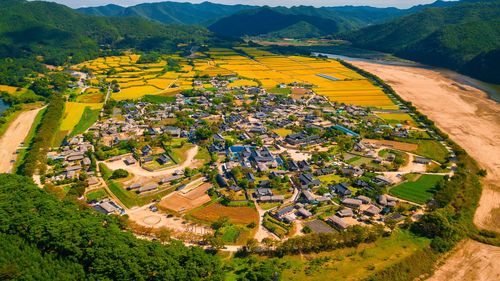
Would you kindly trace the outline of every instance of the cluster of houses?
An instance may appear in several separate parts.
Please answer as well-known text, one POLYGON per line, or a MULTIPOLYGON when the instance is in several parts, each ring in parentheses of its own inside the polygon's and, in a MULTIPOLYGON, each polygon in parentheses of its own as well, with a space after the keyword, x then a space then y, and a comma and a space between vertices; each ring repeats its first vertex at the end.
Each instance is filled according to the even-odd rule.
POLYGON ((53 165, 49 165, 49 170, 47 174, 50 175, 49 180, 54 183, 75 179, 84 174, 89 177, 87 180, 89 185, 94 185, 99 182, 96 176, 95 171, 92 166, 92 162, 89 153, 92 153, 94 149, 93 145, 89 142, 85 141, 82 135, 76 135, 68 140, 56 151, 52 151, 48 153, 48 158, 53 165))

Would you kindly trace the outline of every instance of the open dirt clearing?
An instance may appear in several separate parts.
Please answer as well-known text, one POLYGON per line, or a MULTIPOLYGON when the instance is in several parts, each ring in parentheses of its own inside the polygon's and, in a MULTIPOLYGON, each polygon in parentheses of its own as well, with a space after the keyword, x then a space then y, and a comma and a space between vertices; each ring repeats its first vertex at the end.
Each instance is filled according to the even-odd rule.
POLYGON ((15 160, 17 155, 15 153, 21 143, 25 140, 38 113, 42 108, 40 108, 21 113, 10 125, 7 129, 4 134, 0 139, 0 173, 10 172, 13 164, 10 160, 15 160))
MULTIPOLYGON (((500 186, 500 146, 498 141, 500 137, 500 105, 494 101, 488 99, 485 93, 475 88, 451 80, 436 71, 414 67, 386 65, 359 61, 350 61, 355 65, 377 75, 391 85, 398 94, 407 101, 411 101, 420 111, 437 123, 435 124, 467 151, 488 173, 483 185, 483 191, 478 208, 475 215, 474 222, 480 227, 500 231, 500 202, 499 198, 500 186)), ((437 271, 433 280, 495 280, 492 276, 500 276, 500 266, 497 252, 498 248, 474 242, 468 242, 460 246, 461 250, 450 256, 442 268, 437 271), (474 257, 468 254, 478 252, 483 253, 483 257, 492 257, 480 259, 480 264, 475 264, 474 257), (448 269, 454 270, 453 276, 449 278, 441 272, 448 269), (462 270, 466 268, 470 270, 462 270)))
POLYGON ((158 205, 161 208, 168 209, 178 213, 185 212, 191 210, 204 204, 210 202, 211 198, 205 193, 213 186, 209 183, 205 183, 185 193, 181 191, 178 191, 171 195, 164 198, 158 205))

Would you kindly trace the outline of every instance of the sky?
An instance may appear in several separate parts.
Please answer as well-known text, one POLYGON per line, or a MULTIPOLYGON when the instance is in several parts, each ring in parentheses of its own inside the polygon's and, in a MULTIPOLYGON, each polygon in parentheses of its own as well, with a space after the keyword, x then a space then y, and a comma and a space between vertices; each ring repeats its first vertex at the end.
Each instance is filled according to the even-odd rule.
MULTIPOLYGON (((308 5, 320 7, 321 6, 338 6, 349 5, 360 6, 364 5, 376 7, 389 7, 408 8, 415 5, 432 3, 436 0, 211 0, 210 2, 226 4, 240 4, 257 5, 280 6, 308 5)), ((109 4, 115 4, 123 6, 131 6, 142 3, 149 2, 161 2, 166 0, 51 0, 66 5, 73 8, 84 7, 99 6, 109 4)), ((205 0, 178 0, 175 2, 184 2, 199 3, 205 0)))

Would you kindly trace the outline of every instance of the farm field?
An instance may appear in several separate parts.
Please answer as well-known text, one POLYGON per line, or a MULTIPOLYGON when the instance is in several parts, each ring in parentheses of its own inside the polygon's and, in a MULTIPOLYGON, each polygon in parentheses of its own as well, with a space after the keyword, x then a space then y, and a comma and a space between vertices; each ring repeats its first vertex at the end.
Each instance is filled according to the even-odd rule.
MULTIPOLYGON (((139 99, 146 95, 173 96, 182 90, 189 90, 194 88, 193 83, 196 77, 236 76, 240 78, 229 83, 228 87, 260 86, 272 91, 280 84, 296 84, 310 87, 315 93, 326 97, 333 102, 358 105, 383 109, 394 109, 398 108, 382 90, 354 71, 347 68, 336 60, 297 56, 290 56, 278 55, 261 49, 241 47, 233 49, 213 48, 206 52, 206 56, 192 60, 192 66, 188 59, 173 55, 156 63, 138 64, 139 55, 105 57, 82 63, 73 67, 77 69, 87 68, 92 70, 97 76, 109 82, 116 81, 120 87, 120 91, 112 94, 113 98, 117 100, 139 99), (175 65, 168 65, 175 59, 175 65)), ((196 88, 208 88, 211 84, 204 84, 196 88)), ((289 93, 291 89, 285 89, 282 93, 289 93)))
POLYGON ((443 179, 443 176, 437 175, 412 175, 407 181, 400 184, 390 189, 390 194, 391 194, 399 198, 414 202, 420 204, 424 204, 433 197, 433 190, 435 186, 439 181, 443 179))
POLYGON ((84 103, 70 102, 66 102, 65 109, 62 121, 60 127, 60 131, 71 132, 80 121, 84 112, 86 108, 90 108, 92 110, 97 110, 103 107, 103 103, 84 103))
POLYGON ((392 125, 397 124, 405 124, 413 126, 416 126, 415 122, 411 116, 409 114, 405 113, 377 113, 376 115, 381 118, 385 120, 390 124, 392 125))
POLYGON ((257 211, 253 208, 245 206, 237 207, 229 207, 222 205, 218 203, 214 203, 200 209, 197 209, 190 214, 195 219, 209 223, 216 221, 222 217, 227 217, 230 223, 242 225, 246 225, 253 222, 256 223, 258 222, 258 215, 257 211))

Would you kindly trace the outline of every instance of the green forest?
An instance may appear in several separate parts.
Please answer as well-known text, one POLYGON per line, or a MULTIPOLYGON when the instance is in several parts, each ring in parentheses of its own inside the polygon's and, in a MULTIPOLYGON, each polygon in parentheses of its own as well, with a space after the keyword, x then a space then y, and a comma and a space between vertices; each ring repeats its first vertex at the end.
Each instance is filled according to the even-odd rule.
POLYGON ((384 23, 367 27, 359 30, 345 33, 340 37, 348 40, 358 47, 392 53, 398 56, 431 65, 445 67, 458 71, 489 82, 500 83, 500 76, 497 57, 500 49, 500 8, 500 1, 474 1, 461 3, 451 7, 426 9, 420 12, 384 23))
POLYGON ((117 217, 103 215, 71 201, 61 201, 37 187, 29 178, 15 175, 0 174, 0 205, 0 279, 5 280, 212 280, 221 280, 223 275, 221 263, 217 257, 206 253, 200 248, 183 246, 181 242, 172 242, 167 245, 135 238, 130 232, 123 231, 124 223, 117 217))

